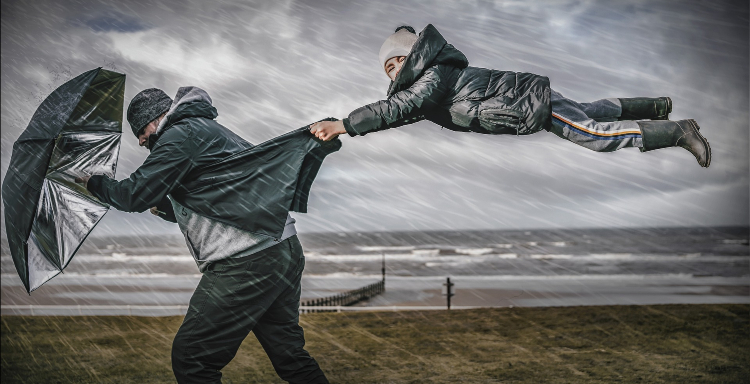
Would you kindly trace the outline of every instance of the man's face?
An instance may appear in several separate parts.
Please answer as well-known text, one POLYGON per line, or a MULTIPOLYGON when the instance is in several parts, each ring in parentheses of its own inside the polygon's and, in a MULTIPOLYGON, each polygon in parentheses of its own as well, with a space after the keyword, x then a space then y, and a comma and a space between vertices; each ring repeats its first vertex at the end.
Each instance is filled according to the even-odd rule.
POLYGON ((396 56, 387 60, 384 67, 387 74, 392 81, 395 81, 396 77, 400 71, 406 56, 396 56))
POLYGON ((152 121, 142 129, 139 135, 138 134, 139 146, 143 147, 147 146, 149 136, 155 133, 159 123, 161 119, 159 118, 152 121))

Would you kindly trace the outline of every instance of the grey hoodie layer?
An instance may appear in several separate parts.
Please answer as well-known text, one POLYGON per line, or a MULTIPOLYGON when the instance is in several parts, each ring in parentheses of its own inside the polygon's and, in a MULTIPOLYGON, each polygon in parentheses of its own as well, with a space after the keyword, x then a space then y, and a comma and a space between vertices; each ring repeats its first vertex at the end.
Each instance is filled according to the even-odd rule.
POLYGON ((212 262, 228 258, 236 258, 248 256, 277 244, 282 241, 296 234, 295 219, 288 215, 282 236, 278 239, 267 236, 246 231, 223 223, 202 215, 179 204, 172 198, 171 200, 177 221, 186 241, 187 245, 201 272, 205 270, 212 262))
MULTIPOLYGON (((282 236, 276 239, 270 236, 249 232, 207 217, 179 204, 175 199, 170 199, 175 215, 176 220, 186 240, 187 245, 199 268, 202 273, 213 262, 226 258, 247 256, 272 246, 296 234, 295 220, 288 214, 282 236)), ((178 90, 172 105, 166 115, 157 128, 156 133, 162 132, 170 114, 177 110, 180 105, 192 102, 200 101, 212 104, 210 96, 203 90, 197 87, 183 87, 178 90)))

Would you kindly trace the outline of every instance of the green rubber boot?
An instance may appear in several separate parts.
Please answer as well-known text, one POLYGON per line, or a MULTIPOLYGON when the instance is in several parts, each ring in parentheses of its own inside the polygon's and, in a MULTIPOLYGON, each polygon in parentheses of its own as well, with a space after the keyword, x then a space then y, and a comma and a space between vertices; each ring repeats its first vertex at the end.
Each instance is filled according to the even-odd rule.
POLYGON ((643 146, 640 151, 644 152, 663 148, 679 146, 691 152, 702 167, 709 167, 711 160, 711 150, 708 141, 700 133, 698 124, 692 119, 687 120, 673 121, 666 120, 662 121, 637 121, 642 133, 643 146))
POLYGON ((650 98, 642 97, 637 98, 619 98, 622 108, 622 113, 618 120, 640 120, 644 119, 657 120, 668 120, 668 116, 672 109, 672 100, 668 97, 650 98))

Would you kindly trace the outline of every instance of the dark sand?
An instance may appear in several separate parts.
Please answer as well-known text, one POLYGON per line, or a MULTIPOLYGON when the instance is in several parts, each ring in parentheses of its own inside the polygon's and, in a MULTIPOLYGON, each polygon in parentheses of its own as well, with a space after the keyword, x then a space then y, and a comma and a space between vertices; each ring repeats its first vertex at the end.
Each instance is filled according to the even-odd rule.
MULTIPOLYGON (((307 337, 307 347, 333 383, 613 383, 747 383, 750 376, 750 305, 740 304, 700 305, 610 306, 483 309, 457 311, 421 311, 305 314, 300 318, 307 337)), ((2 316, 2 382, 7 383, 147 383, 174 382, 170 366, 171 341, 181 322, 182 317, 50 317, 2 316)), ((281 383, 254 337, 247 337, 236 358, 224 369, 226 383, 281 383)))

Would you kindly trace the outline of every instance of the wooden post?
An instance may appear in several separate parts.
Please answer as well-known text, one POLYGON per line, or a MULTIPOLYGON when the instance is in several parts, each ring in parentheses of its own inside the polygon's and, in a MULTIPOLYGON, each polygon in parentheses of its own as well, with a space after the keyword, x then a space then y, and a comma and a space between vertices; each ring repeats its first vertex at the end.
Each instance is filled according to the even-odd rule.
POLYGON ((385 255, 383 251, 382 254, 382 266, 381 270, 382 274, 382 281, 384 284, 385 280, 385 255))
POLYGON ((447 282, 443 284, 443 295, 445 295, 447 299, 447 309, 450 310, 451 300, 451 296, 453 296, 454 295, 452 287, 454 286, 454 284, 450 282, 450 278, 448 276, 447 278, 447 282))

